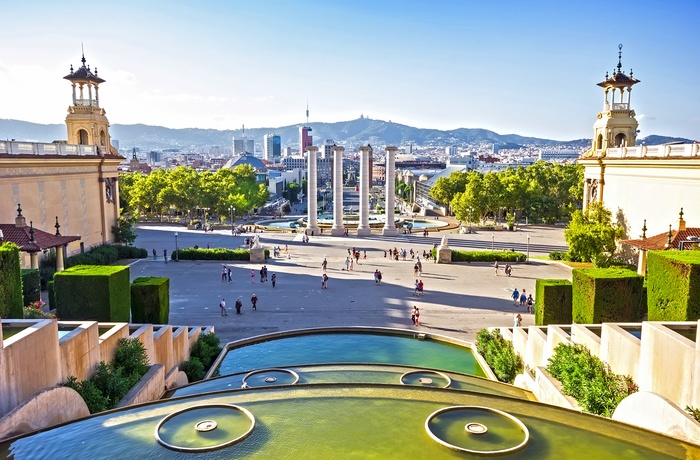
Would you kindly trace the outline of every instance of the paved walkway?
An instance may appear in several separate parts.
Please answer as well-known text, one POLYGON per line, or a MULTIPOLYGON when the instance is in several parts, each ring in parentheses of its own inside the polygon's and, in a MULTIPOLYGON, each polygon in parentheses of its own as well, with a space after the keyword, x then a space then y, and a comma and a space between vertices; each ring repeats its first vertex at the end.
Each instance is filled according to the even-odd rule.
MULTIPOLYGON (((486 326, 511 326, 515 312, 521 312, 524 326, 534 324, 533 316, 514 306, 510 296, 514 288, 534 293, 536 278, 571 278, 570 269, 556 263, 534 260, 529 264, 515 264, 511 278, 504 275, 502 267, 497 277, 491 263, 447 264, 423 263, 424 297, 413 297, 413 261, 395 261, 384 257, 384 251, 394 247, 421 252, 432 248, 448 232, 440 232, 426 238, 415 234, 386 238, 377 234, 364 238, 319 236, 306 243, 301 243, 301 235, 286 233, 260 233, 260 243, 266 247, 281 246, 284 257, 268 259, 268 274, 277 273, 277 285, 274 289, 269 282, 260 282, 258 271, 262 265, 245 262, 226 264, 232 268, 232 282, 221 282, 222 261, 184 261, 163 263, 162 252, 165 247, 170 254, 175 247, 174 232, 178 232, 178 247, 241 247, 246 236, 234 237, 227 231, 204 232, 187 230, 180 227, 140 226, 135 246, 156 249, 159 257, 137 261, 131 267, 131 276, 161 276, 170 278, 171 324, 186 325, 214 325, 223 342, 281 330, 327 326, 371 326, 411 328, 410 311, 415 304, 421 309, 421 325, 418 329, 474 341, 477 331, 486 326), (352 246, 368 254, 352 272, 344 270, 344 262, 352 246), (324 256, 328 261, 328 289, 321 289, 322 263, 324 256), (225 297, 229 312, 228 318, 220 316, 218 304, 225 297), (244 305, 242 316, 236 315, 233 305, 239 295, 244 305), (375 285, 373 275, 376 268, 383 273, 382 286, 375 285), (253 293, 259 298, 257 311, 253 311, 250 300, 253 293), (255 279, 251 282, 251 269, 255 270, 255 279)), ((498 231, 463 235, 447 234, 450 247, 479 249, 504 248, 526 251, 529 242, 530 256, 539 256, 565 246, 562 228, 532 226, 516 232, 498 231)))

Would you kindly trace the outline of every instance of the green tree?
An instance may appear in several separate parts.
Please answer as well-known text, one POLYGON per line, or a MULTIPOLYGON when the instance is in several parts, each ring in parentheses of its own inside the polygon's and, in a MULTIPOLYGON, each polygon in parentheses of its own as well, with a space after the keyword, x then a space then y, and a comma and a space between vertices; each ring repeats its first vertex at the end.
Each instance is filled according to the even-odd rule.
POLYGON ((440 177, 430 191, 430 196, 440 203, 448 204, 452 202, 457 193, 464 192, 468 181, 467 175, 465 172, 457 171, 446 177, 440 177))
POLYGON ((294 182, 287 183, 283 192, 283 196, 292 203, 296 202, 299 194, 301 191, 301 187, 296 181, 292 181, 294 182))
POLYGON ((577 210, 573 212, 571 221, 565 231, 565 236, 569 249, 570 258, 575 261, 594 262, 599 266, 605 266, 615 252, 617 240, 623 236, 625 230, 613 224, 612 219, 612 213, 599 202, 591 202, 585 211, 577 210))
POLYGON ((115 237, 115 242, 122 244, 131 245, 135 240, 137 236, 136 232, 133 229, 133 225, 137 219, 135 216, 130 217, 126 217, 122 215, 118 219, 116 224, 112 226, 111 230, 115 237))

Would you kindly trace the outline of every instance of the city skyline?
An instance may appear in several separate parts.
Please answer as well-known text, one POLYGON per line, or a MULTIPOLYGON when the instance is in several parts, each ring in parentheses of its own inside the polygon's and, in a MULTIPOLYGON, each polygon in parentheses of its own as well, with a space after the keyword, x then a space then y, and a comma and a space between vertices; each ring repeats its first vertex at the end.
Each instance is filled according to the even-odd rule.
POLYGON ((631 67, 641 84, 635 87, 631 102, 640 123, 640 137, 655 134, 698 139, 700 94, 694 76, 698 70, 692 27, 682 26, 699 12, 700 5, 673 1, 661 8, 653 2, 637 2, 631 11, 611 10, 606 2, 589 2, 584 7, 548 2, 524 5, 507 1, 495 6, 448 1, 435 4, 391 1, 318 4, 310 1, 230 3, 205 0, 194 7, 182 2, 96 4, 86 11, 84 4, 71 1, 59 4, 43 1, 5 6, 7 40, 0 58, 0 117, 42 123, 59 123, 70 101, 70 85, 61 78, 69 73, 69 66, 79 67, 82 42, 88 64, 106 80, 99 96, 111 123, 223 129, 262 128, 305 124, 308 99, 311 123, 350 120, 362 115, 417 127, 441 129, 484 128, 500 133, 564 140, 592 137, 594 118, 602 108, 602 89, 596 86, 617 63, 617 45, 623 43, 622 68, 628 74, 631 67))

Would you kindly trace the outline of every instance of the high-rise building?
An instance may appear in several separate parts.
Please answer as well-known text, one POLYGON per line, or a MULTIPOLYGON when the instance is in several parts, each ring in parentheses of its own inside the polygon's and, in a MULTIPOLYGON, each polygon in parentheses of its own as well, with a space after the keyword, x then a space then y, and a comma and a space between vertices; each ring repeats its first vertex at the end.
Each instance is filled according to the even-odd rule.
POLYGON ((275 163, 279 163, 281 156, 281 139, 280 135, 276 134, 264 134, 263 150, 263 159, 270 162, 275 163))
POLYGON ((321 151, 321 158, 331 158, 333 153, 332 150, 335 145, 336 145, 334 141, 331 139, 326 139, 324 143, 323 148, 321 151))
POLYGON ((292 156, 292 148, 288 146, 283 148, 283 158, 288 158, 292 156))
POLYGON ((300 154, 305 156, 306 149, 313 145, 313 137, 309 134, 312 130, 312 128, 307 126, 299 127, 299 135, 300 141, 299 139, 300 154))

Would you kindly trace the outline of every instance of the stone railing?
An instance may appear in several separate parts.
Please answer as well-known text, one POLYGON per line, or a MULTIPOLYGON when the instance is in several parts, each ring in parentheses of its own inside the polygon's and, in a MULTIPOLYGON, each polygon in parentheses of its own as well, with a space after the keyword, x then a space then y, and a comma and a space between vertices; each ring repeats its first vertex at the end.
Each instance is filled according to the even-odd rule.
POLYGON ((626 147, 618 148, 609 148, 606 152, 606 158, 611 159, 640 158, 700 158, 700 144, 695 143, 693 144, 663 145, 626 147))
POLYGON ((82 145, 58 143, 38 143, 11 141, 0 141, 0 154, 31 155, 54 155, 65 156, 74 155, 85 156, 98 154, 98 146, 92 145, 82 145))

